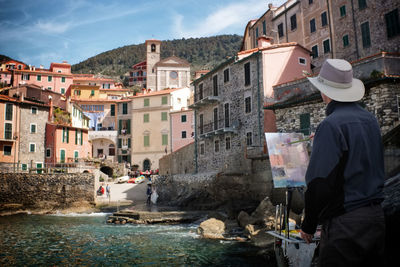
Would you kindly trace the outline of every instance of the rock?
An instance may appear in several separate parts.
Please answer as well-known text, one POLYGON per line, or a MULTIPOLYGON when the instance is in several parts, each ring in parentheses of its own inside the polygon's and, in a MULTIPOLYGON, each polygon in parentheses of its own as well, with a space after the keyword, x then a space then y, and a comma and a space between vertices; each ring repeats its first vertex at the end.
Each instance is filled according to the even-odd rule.
POLYGON ((214 218, 211 218, 201 223, 199 227, 197 229, 197 233, 203 237, 205 238, 216 239, 224 239, 223 233, 224 235, 225 231, 225 226, 224 222, 221 221, 214 218))
POLYGON ((251 215, 251 217, 256 221, 253 223, 258 224, 263 224, 265 220, 265 218, 276 215, 275 214, 275 208, 268 197, 265 197, 260 203, 256 209, 251 215))
POLYGON ((251 217, 247 212, 243 211, 241 211, 238 216, 238 221, 240 226, 244 228, 249 224, 254 224, 255 222, 254 218, 251 217))
POLYGON ((262 228, 252 232, 254 233, 250 236, 251 242, 252 242, 254 246, 261 247, 269 247, 273 245, 274 241, 274 237, 266 233, 267 229, 266 228, 262 228))
POLYGON ((122 225, 126 224, 126 220, 122 220, 121 223, 122 225))
POLYGON ((113 223, 113 221, 114 220, 111 219, 107 220, 107 223, 113 223))
POLYGON ((250 238, 258 233, 259 230, 262 229, 260 226, 252 225, 253 224, 250 224, 246 225, 246 226, 244 230, 244 234, 249 238, 250 238))
POLYGON ((117 220, 113 223, 118 224, 120 224, 120 222, 121 221, 117 220))

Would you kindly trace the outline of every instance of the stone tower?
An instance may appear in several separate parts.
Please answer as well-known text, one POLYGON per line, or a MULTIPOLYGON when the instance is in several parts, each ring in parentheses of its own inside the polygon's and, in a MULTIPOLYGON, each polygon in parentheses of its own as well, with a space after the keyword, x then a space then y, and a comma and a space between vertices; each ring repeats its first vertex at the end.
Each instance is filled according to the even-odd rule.
POLYGON ((156 81, 157 81, 156 77, 156 73, 155 64, 160 61, 160 51, 161 41, 152 39, 153 40, 146 40, 145 45, 146 43, 146 60, 147 70, 146 68, 147 74, 147 84, 146 88, 153 90, 151 91, 156 91, 156 81))

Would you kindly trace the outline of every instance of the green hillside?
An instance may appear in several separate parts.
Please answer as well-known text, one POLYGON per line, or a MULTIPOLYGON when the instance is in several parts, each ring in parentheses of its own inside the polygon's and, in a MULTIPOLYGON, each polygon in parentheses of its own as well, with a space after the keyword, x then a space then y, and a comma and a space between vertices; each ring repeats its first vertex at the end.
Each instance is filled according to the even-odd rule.
MULTIPOLYGON (((191 72, 204 68, 210 69, 223 61, 228 57, 233 56, 240 48, 242 37, 238 35, 222 35, 211 37, 182 39, 163 41, 161 45, 161 59, 174 55, 185 59, 191 63, 191 72)), ((99 74, 117 79, 122 79, 124 74, 128 72, 131 66, 141 61, 145 60, 145 44, 126 46, 104 52, 72 66, 73 73, 88 73, 99 74)))

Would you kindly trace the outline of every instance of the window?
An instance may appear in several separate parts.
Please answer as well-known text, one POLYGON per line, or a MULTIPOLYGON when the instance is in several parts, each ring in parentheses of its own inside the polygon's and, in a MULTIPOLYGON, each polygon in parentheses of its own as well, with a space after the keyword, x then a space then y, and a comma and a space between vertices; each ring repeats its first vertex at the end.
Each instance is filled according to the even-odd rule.
POLYGON ((252 146, 252 132, 247 132, 246 135, 246 142, 247 146, 252 146))
POLYGON ((170 78, 173 79, 177 79, 178 77, 178 73, 175 71, 171 71, 170 74, 170 78))
POLYGON ((199 99, 197 100, 202 100, 203 98, 203 84, 199 84, 199 94, 198 92, 199 98, 198 96, 199 99))
POLYGON ((217 130, 218 128, 218 108, 214 108, 213 111, 213 117, 214 121, 213 122, 214 126, 214 130, 217 130))
POLYGON ((181 115, 181 122, 186 122, 187 120, 187 115, 181 115))
POLYGON ((249 62, 245 64, 244 65, 244 70, 245 82, 245 86, 251 85, 250 84, 250 62, 249 62))
POLYGON ((61 94, 65 94, 65 88, 61 88, 61 94))
POLYGON ((123 115, 128 114, 128 103, 123 103, 122 105, 123 111, 122 109, 122 114, 125 114, 123 115))
POLYGON ((313 46, 311 50, 312 50, 312 58, 317 58, 319 56, 318 53, 318 45, 314 45, 316 46, 313 46))
POLYGON ((9 156, 11 155, 12 147, 10 146, 5 146, 4 144, 3 149, 3 155, 5 156, 9 156))
POLYGON ((206 144, 202 143, 200 145, 200 154, 203 155, 205 154, 205 145, 206 144))
POLYGON ((48 76, 48 82, 51 82, 52 80, 52 76, 48 76))
POLYGON ((182 131, 181 133, 181 137, 182 139, 186 139, 187 138, 187 134, 186 131, 182 131))
POLYGON ((5 123, 4 138, 5 139, 11 140, 12 138, 12 124, 10 123, 5 123))
POLYGON ((161 100, 161 104, 164 105, 168 104, 168 97, 167 96, 163 96, 161 100))
POLYGON ((263 35, 266 35, 266 22, 265 19, 262 23, 263 35))
POLYGON ((24 171, 28 170, 27 169, 27 164, 21 164, 21 169, 24 171))
POLYGON ((22 74, 22 80, 29 80, 30 79, 30 75, 28 74, 22 74))
POLYGON ((110 84, 108 83, 104 83, 103 85, 102 83, 102 88, 105 89, 110 89, 110 84))
POLYGON ((168 145, 168 134, 162 134, 162 145, 168 145))
POLYGON ((313 0, 309 0, 309 5, 313 4, 313 0))
POLYGON ((156 48, 155 44, 151 44, 151 52, 155 52, 156 50, 156 48))
POLYGON ((149 141, 149 135, 145 135, 144 138, 144 146, 146 147, 150 146, 150 141, 149 143, 150 139, 149 141))
POLYGON ((218 96, 218 76, 216 75, 214 76, 213 77, 213 96, 218 96))
POLYGON ((387 33, 387 37, 390 38, 400 34, 400 26, 398 13, 398 9, 396 7, 396 9, 386 14, 385 13, 385 18, 387 33))
POLYGON ((167 112, 161 112, 161 121, 167 121, 168 120, 167 117, 167 112))
POLYGON ((296 14, 295 14, 290 17, 291 25, 291 29, 292 31, 296 29, 297 27, 297 25, 296 14))
POLYGON ((75 132, 75 144, 78 145, 83 145, 83 134, 82 130, 80 130, 76 129, 75 132))
POLYGON ((41 81, 41 75, 37 75, 37 81, 41 81))
POLYGON ((224 106, 224 121, 225 127, 229 127, 230 125, 230 107, 229 103, 225 103, 224 106))
POLYGON ((224 72, 224 83, 229 82, 229 69, 225 69, 224 72))
POLYGON ((50 158, 51 156, 51 150, 52 149, 48 148, 46 150, 46 158, 50 158))
POLYGON ((343 46, 346 47, 349 45, 349 40, 348 35, 344 35, 342 39, 343 39, 343 46))
POLYGON ((5 115, 5 120, 12 120, 13 116, 13 106, 12 104, 8 104, 7 102, 5 112, 6 112, 5 115))
POLYGON ((110 144, 109 147, 109 156, 115 156, 115 148, 114 144, 110 144))
POLYGON ((29 146, 29 152, 35 152, 36 150, 36 144, 34 143, 30 143, 29 146))
POLYGON ((62 142, 65 143, 69 143, 69 129, 67 127, 63 127, 62 130, 62 142))
POLYGON ((311 19, 310 22, 310 32, 312 33, 316 31, 315 19, 311 19))
POLYGON ((256 31, 255 33, 256 41, 259 36, 259 31, 258 27, 255 29, 256 31))
POLYGON ((149 114, 147 113, 143 115, 143 121, 144 123, 148 123, 149 121, 149 114))
POLYGON ((205 115, 201 114, 199 116, 199 128, 200 134, 203 134, 204 132, 203 118, 204 116, 205 115))
POLYGON ((91 90, 91 92, 90 96, 94 96, 95 94, 95 90, 91 90))
POLYGON ((280 23, 278 26, 278 34, 279 38, 283 37, 284 35, 283 27, 283 23, 280 23))
POLYGON ((361 10, 362 9, 366 8, 367 6, 366 0, 358 0, 359 9, 361 10))
POLYGON ((225 148, 226 150, 230 150, 231 146, 231 138, 230 137, 226 137, 225 140, 225 148))
POLYGON ((81 91, 79 90, 74 90, 74 95, 81 95, 81 91))
POLYGON ((219 140, 215 140, 214 143, 214 150, 217 154, 219 151, 219 140))
POLYGON ((110 116, 115 116, 115 105, 113 104, 111 105, 111 109, 110 114, 111 112, 110 116))
POLYGON ((145 107, 149 106, 150 100, 151 99, 145 98, 144 101, 144 107, 145 107))
POLYGON ((301 132, 305 135, 310 135, 310 114, 308 113, 303 113, 305 114, 300 114, 300 132, 301 132))
POLYGON ((30 133, 36 133, 36 131, 37 125, 32 123, 30 125, 30 133))
POLYGON ((342 17, 346 15, 346 6, 344 5, 340 7, 340 16, 342 17))
POLYGON ((299 64, 304 65, 306 65, 306 59, 304 58, 299 57, 299 64))
POLYGON ((330 40, 328 39, 323 41, 324 54, 327 53, 331 52, 330 51, 330 40))
POLYGON ((324 26, 328 25, 327 13, 325 12, 324 11, 321 15, 321 25, 324 26))
POLYGON ((64 83, 65 83, 66 78, 65 77, 61 77, 61 82, 64 83))
POLYGON ((369 26, 369 22, 366 22, 361 24, 361 28, 362 40, 363 48, 366 48, 370 46, 371 45, 370 32, 369 26))
POLYGON ((246 97, 245 100, 245 113, 250 113, 251 111, 251 97, 249 96, 250 97, 246 97))
POLYGON ((51 88, 50 86, 46 89, 51 90, 52 90, 52 86, 51 88))

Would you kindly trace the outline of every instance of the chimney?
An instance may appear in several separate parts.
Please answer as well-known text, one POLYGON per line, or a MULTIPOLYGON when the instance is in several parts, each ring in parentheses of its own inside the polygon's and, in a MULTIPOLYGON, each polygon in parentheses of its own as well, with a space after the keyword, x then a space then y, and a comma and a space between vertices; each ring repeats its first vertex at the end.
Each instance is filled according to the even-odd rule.
POLYGON ((44 66, 43 65, 39 65, 41 66, 38 68, 43 69, 44 69, 44 66))
POLYGON ((271 37, 262 36, 257 39, 258 44, 258 48, 263 48, 267 47, 272 46, 273 40, 273 38, 271 37))
POLYGON ((51 122, 53 121, 53 105, 52 96, 50 95, 48 96, 49 100, 49 104, 50 108, 48 117, 48 121, 51 122))

